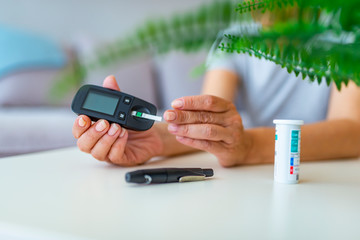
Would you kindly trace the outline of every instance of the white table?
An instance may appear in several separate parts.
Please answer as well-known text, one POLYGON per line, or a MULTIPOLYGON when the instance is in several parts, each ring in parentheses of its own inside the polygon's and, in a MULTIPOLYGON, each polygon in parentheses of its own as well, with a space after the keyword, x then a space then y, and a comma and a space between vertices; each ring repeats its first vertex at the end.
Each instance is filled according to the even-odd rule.
POLYGON ((89 155, 83 153, 73 148, 0 159, 0 239, 147 239, 333 239, 360 239, 360 160, 342 160, 301 164, 300 183, 293 185, 277 184, 273 182, 273 165, 246 166, 227 169, 220 167, 214 157, 206 153, 201 153, 178 157, 164 161, 160 160, 135 168, 123 168, 96 161, 89 155), (145 185, 127 184, 123 177, 127 171, 143 168, 155 167, 210 167, 214 169, 215 175, 214 179, 198 182, 145 185))

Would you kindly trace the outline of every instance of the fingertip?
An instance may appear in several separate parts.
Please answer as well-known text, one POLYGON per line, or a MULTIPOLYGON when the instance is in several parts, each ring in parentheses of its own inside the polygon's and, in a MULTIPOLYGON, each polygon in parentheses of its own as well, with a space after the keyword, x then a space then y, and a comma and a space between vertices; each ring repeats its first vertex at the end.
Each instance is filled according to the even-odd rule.
POLYGON ((180 98, 178 99, 174 99, 176 100, 172 101, 171 106, 176 109, 177 108, 182 108, 184 105, 184 99, 180 98))
POLYGON ((120 89, 116 81, 116 79, 114 75, 110 75, 106 77, 103 82, 103 87, 115 90, 120 91, 120 89))
POLYGON ((91 119, 85 115, 79 115, 77 119, 76 120, 76 127, 79 127, 83 129, 84 128, 88 127, 89 123, 91 123, 91 119))
POLYGON ((179 127, 177 126, 179 125, 173 124, 169 124, 168 127, 168 131, 171 133, 176 133, 179 127))
POLYGON ((167 110, 164 114, 163 117, 165 120, 166 121, 174 121, 176 118, 176 112, 171 110, 167 110))
POLYGON ((104 120, 105 119, 101 119, 97 121, 95 128, 96 131, 101 132, 102 132, 109 127, 110 123, 109 125, 108 121, 104 120))
POLYGON ((121 134, 120 132, 119 138, 123 138, 125 135, 127 131, 126 130, 126 129, 122 127, 121 130, 121 134))
POLYGON ((115 136, 119 131, 121 128, 119 124, 113 123, 110 125, 109 131, 108 129, 108 134, 111 136, 115 136))
POLYGON ((81 118, 87 123, 91 122, 91 120, 88 116, 84 115, 79 115, 78 118, 79 120, 81 118))
POLYGON ((104 80, 104 82, 111 82, 116 81, 116 77, 113 75, 108 75, 104 80))
POLYGON ((87 130, 87 129, 90 125, 91 121, 88 116, 83 115, 81 115, 75 120, 72 131, 74 137, 77 139, 83 134, 83 132, 87 130))
POLYGON ((86 120, 85 121, 83 117, 79 117, 78 120, 78 125, 83 128, 84 127, 85 127, 87 123, 86 120))
POLYGON ((180 141, 180 142, 185 140, 186 139, 182 136, 176 136, 176 140, 180 141))

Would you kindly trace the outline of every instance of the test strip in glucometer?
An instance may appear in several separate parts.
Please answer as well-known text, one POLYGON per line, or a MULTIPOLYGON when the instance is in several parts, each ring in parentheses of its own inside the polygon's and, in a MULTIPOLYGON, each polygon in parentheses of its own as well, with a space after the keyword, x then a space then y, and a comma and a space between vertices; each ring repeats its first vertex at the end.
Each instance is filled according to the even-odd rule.
POLYGON ((131 115, 137 117, 150 120, 158 121, 162 121, 162 117, 153 115, 140 112, 136 111, 132 111, 131 115))

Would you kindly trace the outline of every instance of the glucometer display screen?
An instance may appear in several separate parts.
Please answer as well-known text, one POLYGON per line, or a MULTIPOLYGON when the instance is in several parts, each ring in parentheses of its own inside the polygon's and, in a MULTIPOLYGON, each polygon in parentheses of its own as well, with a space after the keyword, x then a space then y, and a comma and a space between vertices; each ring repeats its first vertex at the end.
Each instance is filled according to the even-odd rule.
POLYGON ((89 91, 89 92, 86 98, 82 107, 86 109, 103 113, 110 115, 114 115, 115 110, 117 105, 119 101, 119 98, 115 96, 112 96, 108 94, 95 91, 89 91))

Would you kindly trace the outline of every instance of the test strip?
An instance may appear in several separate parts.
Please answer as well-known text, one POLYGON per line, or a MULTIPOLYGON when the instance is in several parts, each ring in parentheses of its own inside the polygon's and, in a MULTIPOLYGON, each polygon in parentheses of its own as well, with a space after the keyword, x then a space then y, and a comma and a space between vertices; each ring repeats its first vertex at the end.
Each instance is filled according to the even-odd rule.
POLYGON ((162 121, 162 117, 149 114, 136 111, 132 111, 131 114, 133 116, 145 119, 157 121, 162 121))

